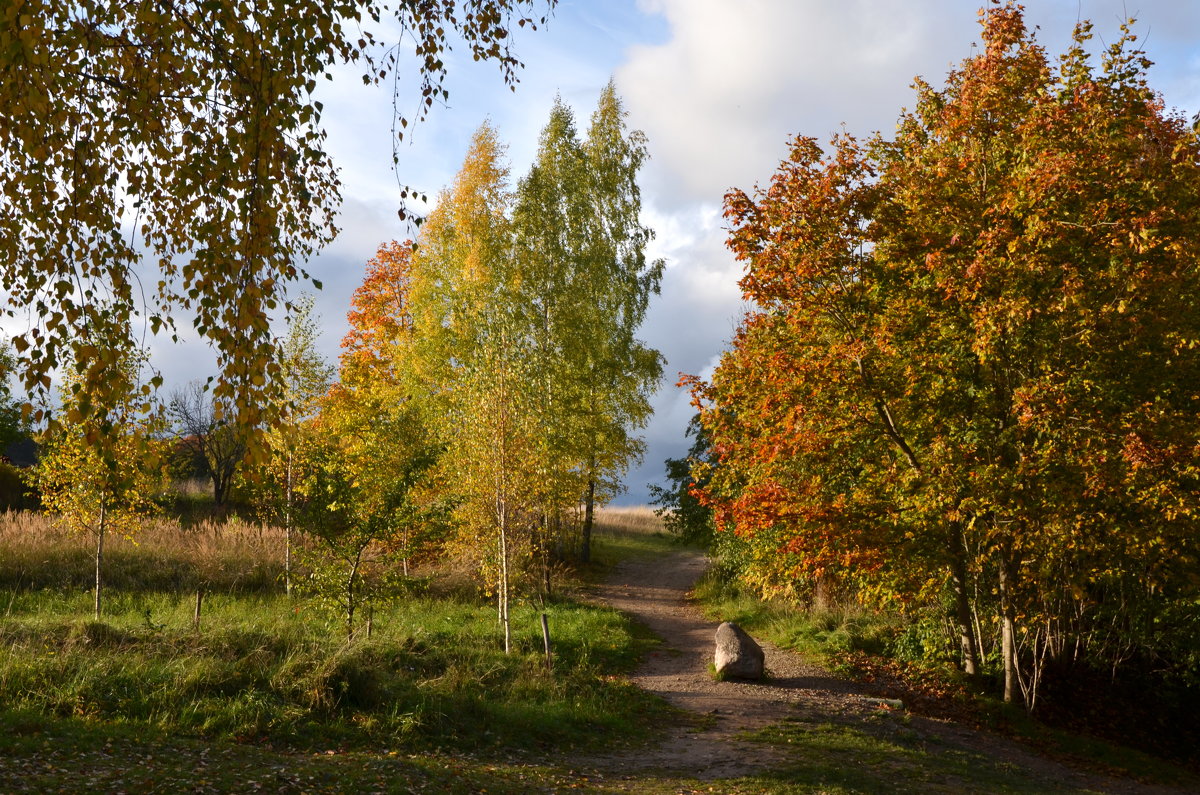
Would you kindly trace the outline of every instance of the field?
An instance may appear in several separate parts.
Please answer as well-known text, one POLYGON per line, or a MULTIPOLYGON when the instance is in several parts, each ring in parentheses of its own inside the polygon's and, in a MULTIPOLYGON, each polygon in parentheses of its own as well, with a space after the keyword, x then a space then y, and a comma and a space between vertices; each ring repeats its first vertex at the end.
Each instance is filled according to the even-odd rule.
MULTIPOLYGON (((134 542, 114 540, 106 557, 107 595, 102 622, 91 617, 91 545, 85 540, 64 535, 43 517, 8 513, 0 522, 0 697, 7 708, 0 715, 0 790, 73 788, 85 782, 137 791, 174 776, 194 787, 197 765, 227 778, 210 782, 216 790, 240 788, 249 768, 283 771, 262 787, 285 783, 309 791, 331 775, 339 788, 358 776, 367 790, 401 772, 432 787, 455 789, 474 777, 502 788, 504 776, 487 773, 485 760, 534 757, 638 742, 669 714, 661 702, 624 682, 621 676, 655 642, 613 610, 578 599, 579 574, 594 576, 619 556, 637 553, 658 522, 649 510, 614 509, 600 516, 594 569, 568 574, 551 604, 523 600, 513 608, 515 653, 504 655, 494 605, 475 588, 426 576, 373 614, 370 633, 347 643, 339 619, 316 600, 282 594, 283 536, 278 529, 239 522, 151 520, 134 542), (540 621, 546 613, 553 644, 553 668, 547 671, 540 621), (145 760, 140 766, 123 763, 131 754, 145 760), (197 592, 204 593, 197 620, 197 592), (347 754, 358 760, 344 770, 347 754)), ((512 772, 517 791, 525 773, 512 772)))

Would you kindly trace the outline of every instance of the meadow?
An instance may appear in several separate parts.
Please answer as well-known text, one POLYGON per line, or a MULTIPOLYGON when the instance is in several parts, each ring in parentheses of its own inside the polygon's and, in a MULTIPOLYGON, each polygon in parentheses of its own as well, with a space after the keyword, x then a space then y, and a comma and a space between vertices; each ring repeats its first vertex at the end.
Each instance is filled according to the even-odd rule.
POLYGON ((65 534, 46 517, 26 512, 0 515, 0 731, 12 753, 43 737, 76 738, 68 746, 127 736, 156 736, 169 743, 208 742, 295 754, 369 752, 411 753, 435 760, 440 754, 538 754, 626 745, 646 738, 670 711, 659 701, 621 678, 656 641, 615 611, 581 599, 581 585, 623 555, 638 554, 660 527, 648 509, 610 509, 599 517, 595 563, 590 569, 562 569, 553 601, 523 600, 513 606, 515 653, 504 655, 495 606, 469 581, 426 569, 406 592, 376 607, 369 630, 347 642, 338 616, 314 599, 283 594, 283 531, 237 519, 150 519, 133 540, 113 541, 107 555, 105 615, 98 623, 91 614, 91 549, 88 540, 65 534), (540 625, 544 612, 552 635, 552 665, 548 669, 540 625))

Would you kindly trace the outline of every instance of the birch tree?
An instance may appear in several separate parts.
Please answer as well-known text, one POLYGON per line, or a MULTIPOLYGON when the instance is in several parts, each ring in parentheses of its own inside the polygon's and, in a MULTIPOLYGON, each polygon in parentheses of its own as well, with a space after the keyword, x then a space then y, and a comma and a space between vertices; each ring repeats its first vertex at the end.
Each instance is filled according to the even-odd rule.
POLYGON ((495 128, 485 123, 475 134, 461 170, 424 225, 412 261, 411 309, 413 318, 412 378, 418 384, 444 447, 440 462, 443 477, 461 501, 457 512, 467 546, 485 557, 485 566, 493 572, 505 649, 510 650, 509 604, 513 551, 528 532, 533 475, 537 467, 529 420, 530 394, 538 385, 529 379, 529 335, 520 321, 514 286, 517 276, 512 258, 509 171, 495 128))
POLYGON ((285 531, 285 591, 290 595, 292 591, 293 532, 295 524, 297 484, 306 478, 298 469, 307 461, 300 451, 304 444, 302 436, 311 432, 310 421, 319 411, 319 402, 328 390, 334 376, 334 368, 322 357, 317 348, 320 331, 320 317, 314 314, 314 298, 305 294, 297 302, 288 326, 288 333, 280 346, 280 399, 279 423, 268 434, 271 456, 265 472, 266 482, 260 490, 260 503, 283 523, 285 531))
POLYGON ((134 352, 110 351, 111 361, 85 374, 72 373, 61 386, 62 406, 60 419, 45 433, 40 458, 32 476, 45 510, 72 532, 91 536, 94 543, 93 612, 98 622, 102 615, 105 544, 113 533, 131 539, 147 517, 158 509, 152 498, 163 482, 159 451, 155 448, 154 437, 160 427, 153 413, 151 388, 139 380, 142 361, 134 352), (103 379, 108 389, 117 389, 125 398, 101 413, 81 410, 80 405, 88 396, 88 382, 94 379, 103 379))

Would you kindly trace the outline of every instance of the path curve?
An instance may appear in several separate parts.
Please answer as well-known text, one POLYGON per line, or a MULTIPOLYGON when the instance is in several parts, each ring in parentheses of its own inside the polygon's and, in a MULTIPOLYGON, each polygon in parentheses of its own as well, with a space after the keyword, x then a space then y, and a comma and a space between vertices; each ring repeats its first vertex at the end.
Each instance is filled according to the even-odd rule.
MULTIPOLYGON (((659 557, 626 560, 616 565, 605 583, 596 587, 595 596, 653 630, 664 642, 630 677, 632 682, 696 717, 693 725, 673 728, 659 745, 629 753, 593 757, 588 763, 604 774, 645 774, 650 772, 708 780, 736 777, 778 767, 787 763, 786 748, 740 739, 742 733, 785 721, 833 722, 874 732, 887 731, 890 721, 880 722, 879 700, 864 694, 856 684, 836 676, 819 666, 760 639, 770 677, 763 683, 715 681, 709 672, 716 626, 687 597, 710 561, 695 550, 677 549, 659 557)), ((1042 756, 1007 738, 946 721, 910 716, 902 729, 942 746, 988 756, 1028 773, 1030 779, 1055 792, 1166 793, 1177 791, 1079 771, 1042 756)))

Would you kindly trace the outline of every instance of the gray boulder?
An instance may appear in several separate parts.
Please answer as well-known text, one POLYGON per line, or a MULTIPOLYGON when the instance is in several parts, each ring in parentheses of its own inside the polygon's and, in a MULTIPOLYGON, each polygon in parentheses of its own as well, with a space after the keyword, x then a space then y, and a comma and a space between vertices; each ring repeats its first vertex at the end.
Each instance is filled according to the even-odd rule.
POLYGON ((725 677, 745 679, 761 679, 764 674, 764 654, 762 648, 743 630, 737 625, 731 622, 724 622, 718 628, 716 634, 714 664, 717 673, 725 677))

